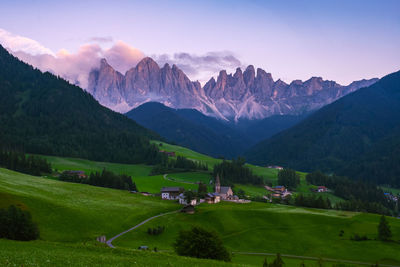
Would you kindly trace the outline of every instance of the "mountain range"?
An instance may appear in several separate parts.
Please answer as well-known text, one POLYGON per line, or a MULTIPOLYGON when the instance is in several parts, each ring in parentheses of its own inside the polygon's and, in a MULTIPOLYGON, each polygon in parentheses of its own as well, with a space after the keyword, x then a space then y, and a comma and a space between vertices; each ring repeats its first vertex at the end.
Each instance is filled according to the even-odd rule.
POLYGON ((258 164, 276 164, 305 171, 319 170, 341 174, 351 177, 371 181, 376 183, 400 186, 400 71, 386 76, 371 86, 359 90, 340 99, 335 102, 320 109, 296 125, 256 145, 246 153, 246 158, 251 162, 258 164))
POLYGON ((316 110, 360 88, 369 86, 377 81, 377 79, 364 80, 356 81, 347 86, 343 86, 333 81, 326 81, 319 77, 313 77, 304 82, 296 80, 288 84, 280 80, 274 81, 271 74, 259 68, 257 70, 250 64, 243 73, 239 67, 233 75, 221 70, 216 80, 212 78, 203 86, 198 82, 193 82, 175 65, 166 64, 161 68, 153 59, 146 57, 123 75, 108 64, 106 60, 102 59, 99 67, 92 70, 89 75, 89 81, 87 91, 91 94, 103 105, 116 111, 124 113, 147 102, 158 102, 175 109, 195 109, 206 115, 229 121, 237 121, 241 119, 261 119, 276 115, 297 115, 316 110))

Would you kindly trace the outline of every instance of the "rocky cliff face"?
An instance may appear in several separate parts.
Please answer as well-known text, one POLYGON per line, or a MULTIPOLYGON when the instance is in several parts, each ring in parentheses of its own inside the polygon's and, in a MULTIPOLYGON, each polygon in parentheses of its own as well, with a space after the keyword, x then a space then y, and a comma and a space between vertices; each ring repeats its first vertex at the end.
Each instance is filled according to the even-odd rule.
POLYGON ((89 78, 89 85, 87 89, 101 104, 120 112, 126 112, 144 103, 152 101, 161 103, 172 108, 187 108, 196 109, 204 114, 230 120, 237 120, 241 118, 252 119, 260 119, 278 114, 299 114, 320 108, 351 92, 375 83, 378 79, 356 81, 347 86, 342 86, 333 81, 325 81, 319 77, 314 77, 304 82, 296 80, 289 84, 280 80, 274 81, 271 74, 259 69, 255 70, 253 66, 249 65, 243 73, 239 67, 233 75, 223 70, 219 74, 216 81, 213 77, 202 88, 199 82, 192 82, 175 64, 171 67, 167 64, 160 68, 155 61, 147 57, 138 63, 136 67, 129 70, 123 75, 112 68, 105 59, 101 60, 99 68, 91 71, 89 78))

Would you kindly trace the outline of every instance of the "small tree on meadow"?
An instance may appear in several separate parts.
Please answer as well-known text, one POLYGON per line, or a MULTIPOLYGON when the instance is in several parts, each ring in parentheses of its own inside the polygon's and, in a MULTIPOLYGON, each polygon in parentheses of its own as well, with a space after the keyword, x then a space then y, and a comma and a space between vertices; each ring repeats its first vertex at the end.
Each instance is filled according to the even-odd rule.
POLYGON ((198 196, 202 198, 207 194, 207 185, 201 182, 200 182, 198 186, 198 196))
POLYGON ((187 204, 190 205, 191 201, 195 198, 195 193, 193 191, 189 190, 184 192, 184 197, 187 204))
POLYGON ((392 236, 391 230, 389 224, 386 219, 384 215, 382 215, 380 221, 379 225, 378 226, 378 238, 383 241, 389 241, 392 236))
POLYGON ((181 230, 178 237, 173 245, 175 250, 178 255, 191 257, 213 259, 227 261, 231 261, 231 256, 227 249, 223 245, 222 241, 219 236, 215 232, 211 232, 199 227, 194 227, 189 230, 181 230))
POLYGON ((269 266, 267 260, 266 256, 263 263, 263 267, 268 267, 269 266))
POLYGON ((281 254, 279 253, 277 253, 276 259, 270 264, 268 265, 271 267, 282 267, 284 264, 283 259, 282 261, 281 254))

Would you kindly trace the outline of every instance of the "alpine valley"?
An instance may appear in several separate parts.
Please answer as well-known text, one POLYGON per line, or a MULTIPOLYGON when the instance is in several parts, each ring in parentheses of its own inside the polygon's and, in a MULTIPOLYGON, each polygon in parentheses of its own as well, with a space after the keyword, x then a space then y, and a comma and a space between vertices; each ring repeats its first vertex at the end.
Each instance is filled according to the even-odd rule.
POLYGON ((400 5, 400 1, 285 1, 116 1, 0 1, 0 110, 0 266, 65 267, 132 267, 164 266, 171 267, 363 267, 400 267, 400 5))

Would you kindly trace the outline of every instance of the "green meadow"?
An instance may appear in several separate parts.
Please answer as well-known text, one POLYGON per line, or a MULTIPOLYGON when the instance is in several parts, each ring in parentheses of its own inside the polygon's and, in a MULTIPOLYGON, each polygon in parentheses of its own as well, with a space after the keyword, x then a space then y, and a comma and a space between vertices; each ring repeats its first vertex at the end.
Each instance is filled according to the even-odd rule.
POLYGON ((185 257, 180 257, 172 253, 139 251, 130 249, 112 249, 101 244, 89 243, 84 244, 66 243, 60 243, 40 241, 22 242, 0 239, 0 266, 42 266, 57 267, 72 266, 76 267, 91 266, 173 266, 181 267, 192 266, 232 266, 232 264, 210 260, 203 260, 185 257))
POLYGON ((178 204, 168 201, 164 201, 156 197, 147 197, 137 194, 132 194, 126 191, 65 182, 26 175, 0 168, 0 186, 1 206, 5 207, 11 204, 18 205, 31 212, 34 220, 38 223, 42 239, 47 241, 62 242, 80 242, 94 240, 100 235, 104 235, 108 238, 152 216, 163 212, 175 210, 179 208, 178 204))
MULTIPOLYGON (((130 232, 114 241, 114 245, 121 247, 134 247, 145 245, 171 251, 173 242, 180 229, 187 229, 193 225, 197 225, 217 231, 222 237, 225 245, 233 252, 265 252, 307 256, 321 258, 328 258, 358 261, 376 262, 400 265, 400 244, 393 242, 387 243, 375 240, 377 236, 377 226, 380 218, 378 215, 329 210, 308 209, 290 206, 252 202, 247 204, 230 203, 225 202, 217 204, 202 204, 196 207, 196 214, 172 214, 152 221, 147 225, 130 232), (165 226, 165 232, 158 236, 148 235, 146 231, 148 227, 154 227, 165 226), (350 240, 351 236, 356 233, 368 236, 371 240, 359 242, 350 240), (340 238, 339 231, 344 230, 344 235, 340 238)), ((391 225, 395 240, 400 240, 400 219, 388 218, 391 225)))
MULTIPOLYGON (((169 264, 173 266, 223 266, 227 264, 179 257, 173 253, 172 245, 180 229, 186 229, 194 225, 217 231, 230 251, 237 252, 278 253, 294 255, 385 263, 400 266, 400 244, 394 242, 384 243, 376 240, 376 229, 379 218, 377 215, 327 210, 308 209, 288 206, 253 202, 248 204, 229 203, 225 202, 213 205, 203 203, 197 207, 196 213, 192 215, 180 213, 172 214, 155 219, 117 239, 113 243, 118 249, 111 249, 95 241, 96 237, 104 234, 109 238, 125 230, 154 215, 181 208, 177 203, 162 200, 158 197, 148 197, 124 191, 65 182, 22 174, 4 169, 0 169, 0 207, 6 207, 12 203, 30 211, 41 232, 40 240, 29 242, 19 242, 0 239, 0 264, 13 266, 17 265, 32 266, 86 266, 91 265, 112 266, 164 266, 169 264), (146 233, 147 227, 155 227, 159 225, 165 226, 165 232, 158 236, 151 236, 146 233), (141 252, 134 249, 144 244, 152 248, 156 247, 164 252, 141 252), (361 242, 351 241, 350 236, 355 233, 368 236, 371 240, 361 242), (344 237, 339 237, 340 229, 344 231, 344 237)), ((246 255, 234 254, 232 265, 260 266, 265 257, 261 255, 246 255)), ((400 240, 400 220, 389 218, 395 240, 400 240)), ((284 257, 287 266, 297 266, 304 260, 284 257)), ((186 180, 188 173, 171 174, 174 179, 186 180)), ((203 173, 195 177, 191 175, 192 181, 209 178, 203 173)), ((102 168, 105 163, 92 163, 86 170, 96 167, 102 168)), ((317 260, 305 260, 308 266, 317 266, 317 260)), ((166 180, 161 176, 146 176, 161 181, 166 180)), ((63 162, 65 169, 71 166, 63 162)), ((275 257, 267 256, 270 261, 275 257)), ((245 187, 249 192, 250 187, 245 187)))

